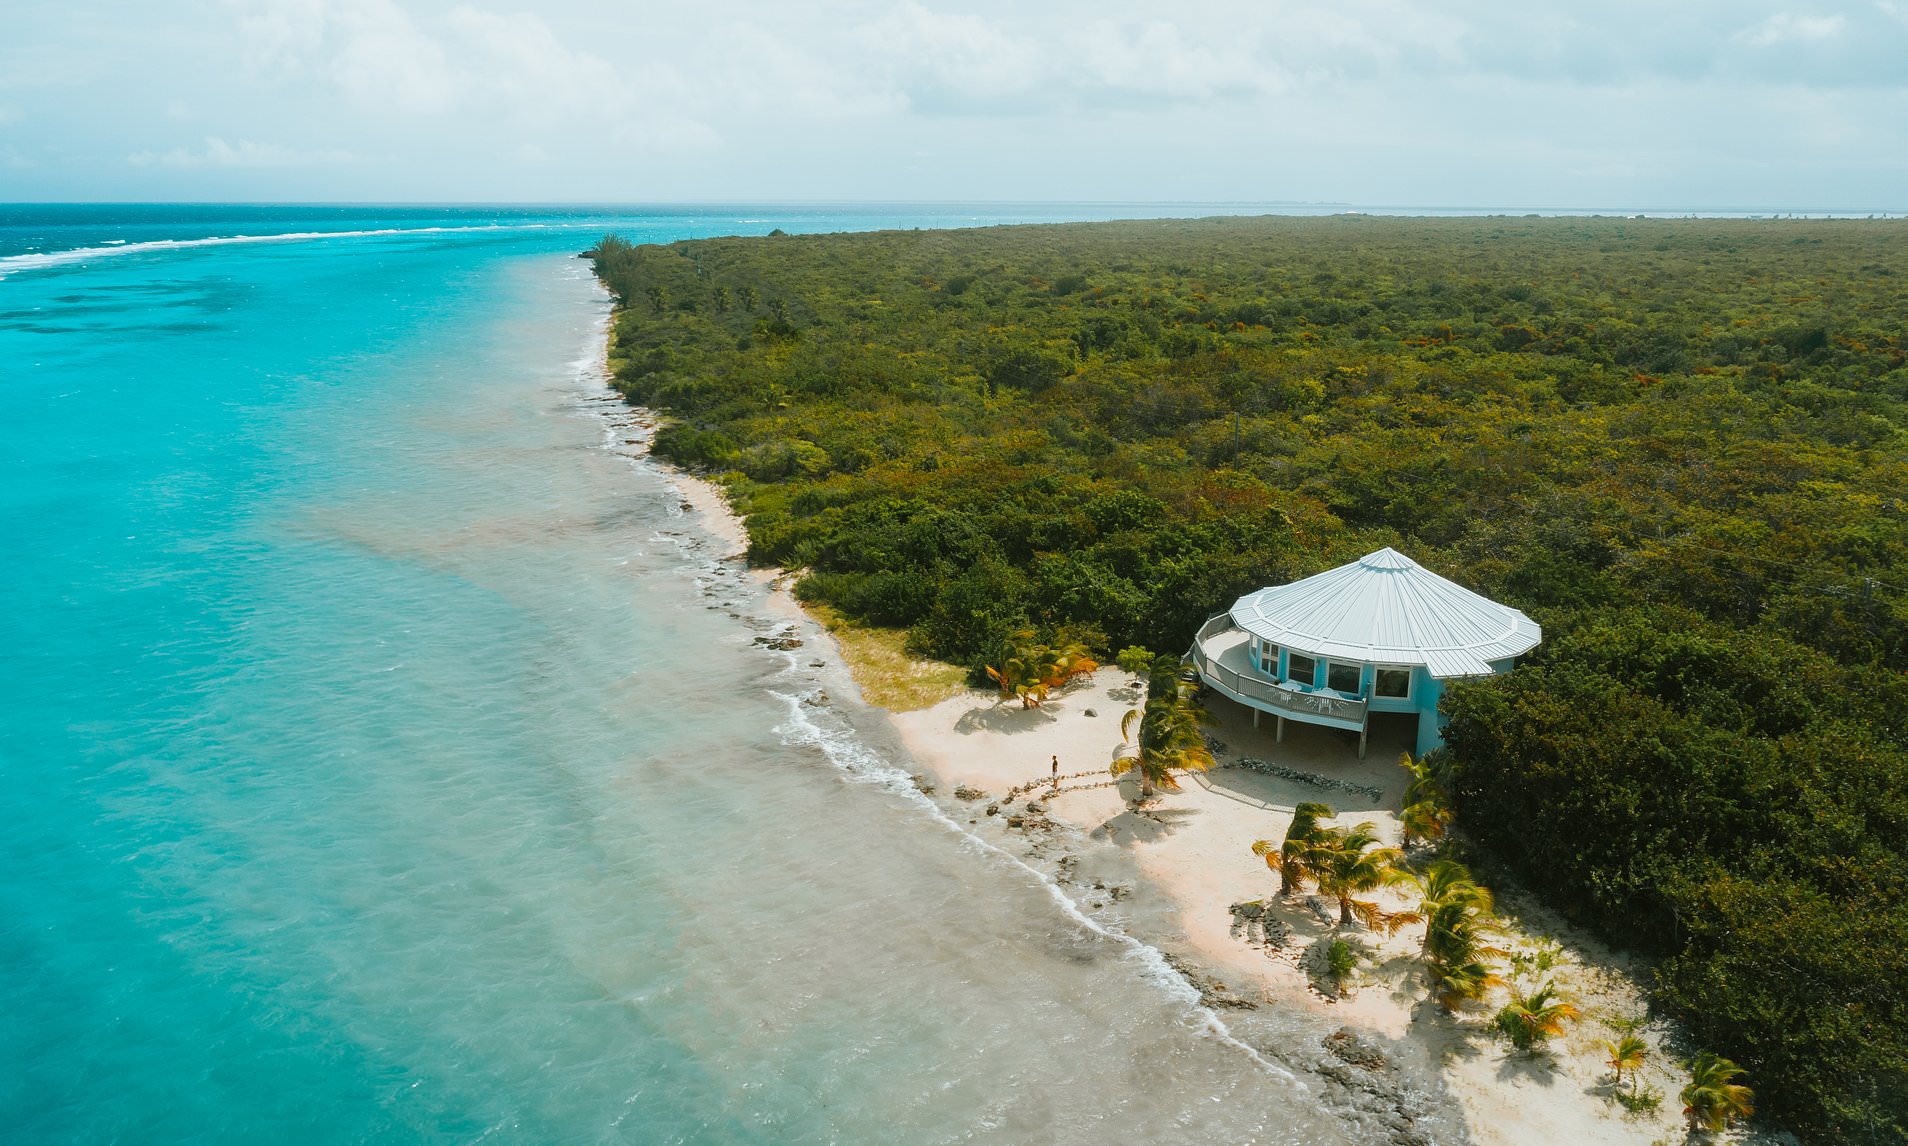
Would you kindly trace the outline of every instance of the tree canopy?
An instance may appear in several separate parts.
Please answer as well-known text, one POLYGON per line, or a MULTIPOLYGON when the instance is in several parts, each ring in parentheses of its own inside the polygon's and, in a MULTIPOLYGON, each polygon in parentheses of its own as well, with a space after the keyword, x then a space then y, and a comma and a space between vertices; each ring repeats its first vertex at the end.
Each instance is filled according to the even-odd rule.
POLYGON ((1339 217, 1207 219, 601 245, 597 268, 619 301, 612 364, 622 393, 671 417, 654 444, 662 457, 720 477, 746 515, 753 558, 803 571, 801 591, 865 623, 906 629, 916 651, 979 669, 1009 633, 1112 651, 1182 649, 1204 616, 1254 588, 1318 572, 1386 544, 1542 622, 1548 641, 1514 674, 1451 690, 1449 794, 1464 826, 1498 857, 1594 925, 1661 957, 1657 998, 1753 1076, 1763 1111, 1825 1141, 1903 1141, 1908 1131, 1908 575, 1908 223, 1864 221, 1339 217))

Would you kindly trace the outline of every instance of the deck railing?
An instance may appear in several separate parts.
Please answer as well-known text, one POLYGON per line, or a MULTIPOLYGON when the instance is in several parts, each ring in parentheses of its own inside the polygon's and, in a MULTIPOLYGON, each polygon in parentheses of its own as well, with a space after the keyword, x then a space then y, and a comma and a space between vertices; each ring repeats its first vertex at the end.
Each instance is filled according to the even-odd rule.
POLYGON ((1188 656, 1205 679, 1237 700, 1275 713, 1288 714, 1300 719, 1325 717, 1335 722, 1344 722, 1355 728, 1364 726, 1368 703, 1364 699, 1348 698, 1328 690, 1307 690, 1299 686, 1278 683, 1259 675, 1243 674, 1221 663, 1219 658, 1208 653, 1207 644, 1211 638, 1236 628, 1227 614, 1220 614, 1206 621, 1196 636, 1188 656))

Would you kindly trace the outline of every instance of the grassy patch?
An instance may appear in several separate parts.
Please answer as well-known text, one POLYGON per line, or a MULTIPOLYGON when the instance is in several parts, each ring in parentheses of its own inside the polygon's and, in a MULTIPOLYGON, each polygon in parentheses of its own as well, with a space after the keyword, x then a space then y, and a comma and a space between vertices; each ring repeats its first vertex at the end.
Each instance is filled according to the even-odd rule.
POLYGON ((910 656, 905 649, 907 634, 902 630, 864 626, 846 618, 840 612, 822 603, 806 604, 807 611, 828 630, 841 649, 849 670, 866 702, 897 713, 928 708, 965 690, 965 673, 961 667, 910 656))

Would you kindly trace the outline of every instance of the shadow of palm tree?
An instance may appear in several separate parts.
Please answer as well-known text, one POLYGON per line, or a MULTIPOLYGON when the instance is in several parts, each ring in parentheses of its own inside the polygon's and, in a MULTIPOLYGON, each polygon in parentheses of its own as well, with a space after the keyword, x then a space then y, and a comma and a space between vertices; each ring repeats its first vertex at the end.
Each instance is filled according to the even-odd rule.
POLYGON ((1002 703, 971 708, 960 716, 954 726, 957 733, 968 734, 983 730, 1011 734, 1032 731, 1056 721, 1058 717, 1044 708, 1023 708, 1017 704, 1002 703))
POLYGON ((1475 1060, 1482 1052, 1480 1036, 1489 1036, 1484 1027, 1462 1021, 1460 1016, 1448 1011, 1433 998, 1427 995, 1411 1011, 1410 1025, 1449 1031, 1459 1036, 1441 1045, 1440 1052, 1446 1059, 1475 1060))
POLYGON ((1371 977, 1375 979, 1382 978, 1393 983, 1391 996, 1394 1001, 1402 1003, 1417 997, 1424 989, 1421 972, 1422 965, 1416 954, 1400 953, 1390 957, 1373 968, 1371 977))
POLYGON ((1138 811, 1132 808, 1104 822, 1088 834, 1094 838, 1105 839, 1120 843, 1153 842, 1171 834, 1188 821, 1192 814, 1190 809, 1166 807, 1138 811))
POLYGON ((1548 1048, 1539 1046, 1527 1051, 1512 1051, 1500 1064, 1496 1072, 1497 1079, 1504 1081, 1525 1077, 1544 1086, 1553 1086, 1560 1076, 1558 1063, 1548 1048))

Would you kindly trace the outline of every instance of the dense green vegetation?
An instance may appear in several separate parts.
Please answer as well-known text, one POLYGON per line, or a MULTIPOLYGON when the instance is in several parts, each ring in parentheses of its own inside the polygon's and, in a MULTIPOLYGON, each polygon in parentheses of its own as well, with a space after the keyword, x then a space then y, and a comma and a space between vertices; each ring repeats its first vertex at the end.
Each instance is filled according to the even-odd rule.
POLYGON ((619 301, 614 371, 628 397, 674 416, 655 444, 663 457, 722 476, 746 514, 755 558, 806 571, 799 591, 863 622, 906 629, 916 650, 977 669, 1007 634, 1030 629, 1054 645, 1182 649, 1199 621, 1247 589, 1319 571, 1387 543, 1544 623, 1548 640, 1515 674, 1453 689, 1447 785, 1463 826, 1501 861, 1606 932, 1661 959, 1657 995, 1708 1046, 1747 1067, 1763 1111, 1821 1141, 1908 1142, 1908 227, 1887 221, 1215 219, 602 246, 597 266, 619 301))

